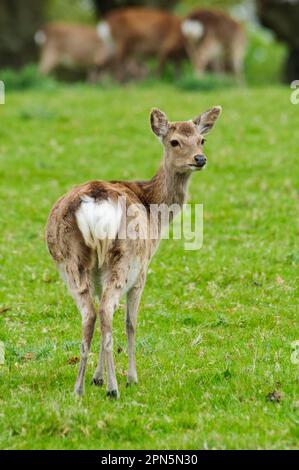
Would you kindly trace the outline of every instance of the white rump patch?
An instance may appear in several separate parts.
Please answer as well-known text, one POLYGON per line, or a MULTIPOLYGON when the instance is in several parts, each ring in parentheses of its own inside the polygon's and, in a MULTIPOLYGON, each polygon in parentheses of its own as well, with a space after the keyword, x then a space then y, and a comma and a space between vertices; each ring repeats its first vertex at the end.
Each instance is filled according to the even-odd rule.
POLYGON ((81 199, 81 205, 76 214, 77 223, 87 245, 94 249, 96 240, 112 239, 116 238, 120 225, 122 213, 120 208, 117 203, 112 202, 110 199, 97 202, 92 198, 88 196, 83 196, 81 199))
POLYGON ((110 27, 109 23, 105 21, 102 21, 97 24, 96 29, 98 37, 101 39, 111 53, 115 50, 115 44, 112 36, 110 27))
POLYGON ((81 203, 80 207, 76 213, 76 218, 78 226, 83 236, 85 242, 87 246, 97 251, 99 260, 99 267, 103 264, 107 248, 107 244, 108 240, 115 239, 120 228, 122 213, 121 206, 109 199, 97 202, 92 198, 86 195, 81 198, 81 203))
POLYGON ((36 32, 34 36, 34 39, 37 45, 41 46, 42 45, 46 42, 46 35, 44 31, 40 30, 36 32))
POLYGON ((182 22, 181 28, 183 35, 190 39, 194 40, 198 40, 199 39, 203 36, 204 32, 204 28, 203 24, 199 21, 195 20, 187 19, 182 22))

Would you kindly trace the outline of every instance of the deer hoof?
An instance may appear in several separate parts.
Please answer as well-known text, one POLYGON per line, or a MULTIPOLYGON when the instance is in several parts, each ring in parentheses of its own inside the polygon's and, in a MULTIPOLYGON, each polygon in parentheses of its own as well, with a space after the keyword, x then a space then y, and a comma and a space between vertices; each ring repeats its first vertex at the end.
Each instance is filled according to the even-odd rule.
POLYGON ((104 380, 101 378, 95 378, 95 376, 92 380, 91 384, 97 386, 102 387, 104 383, 104 380))
POLYGON ((78 398, 83 396, 84 395, 84 391, 83 387, 79 386, 80 387, 75 386, 74 390, 75 394, 78 398))
POLYGON ((132 385, 137 385, 138 382, 137 377, 133 377, 129 376, 128 375, 126 383, 126 387, 128 387, 132 385))
POLYGON ((107 397, 114 399, 119 399, 119 395, 120 397, 118 390, 111 390, 107 391, 107 397))

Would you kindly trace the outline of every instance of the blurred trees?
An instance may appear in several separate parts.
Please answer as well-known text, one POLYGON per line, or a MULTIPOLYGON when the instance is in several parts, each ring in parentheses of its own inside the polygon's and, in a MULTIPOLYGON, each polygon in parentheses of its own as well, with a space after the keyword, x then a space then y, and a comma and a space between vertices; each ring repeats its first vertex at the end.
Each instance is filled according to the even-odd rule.
POLYGON ((169 9, 174 7, 178 2, 178 0, 93 0, 97 16, 105 15, 109 11, 116 8, 128 6, 147 6, 165 8, 169 9))
POLYGON ((289 56, 285 66, 285 78, 290 82, 299 78, 299 1, 272 0, 257 0, 257 11, 262 24, 274 31, 278 39, 286 43, 289 48, 289 56))
POLYGON ((34 42, 34 34, 42 24, 44 20, 44 14, 47 0, 1 0, 0 5, 0 67, 20 67, 26 63, 32 61, 36 56, 36 48, 34 42))

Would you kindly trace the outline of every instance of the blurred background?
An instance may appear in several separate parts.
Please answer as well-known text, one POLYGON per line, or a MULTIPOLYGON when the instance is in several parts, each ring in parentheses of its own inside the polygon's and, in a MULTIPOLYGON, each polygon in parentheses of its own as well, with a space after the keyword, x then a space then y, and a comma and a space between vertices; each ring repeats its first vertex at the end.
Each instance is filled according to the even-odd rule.
MULTIPOLYGON (((217 76, 221 75, 221 85, 229 84, 237 78, 241 81, 255 85, 295 80, 299 75, 299 2, 295 0, 151 0, 26 0, 0 0, 0 77, 9 89, 29 87, 40 83, 40 74, 67 80, 85 80, 96 82, 140 80, 156 77, 156 64, 158 60, 159 79, 175 81, 184 88, 208 87, 217 84, 217 76), (114 25, 110 13, 129 6, 146 7, 162 9, 179 18, 182 23, 195 12, 203 9, 216 15, 216 20, 199 17, 200 31, 194 21, 188 24, 183 36, 185 57, 179 60, 180 68, 166 53, 165 64, 159 67, 162 46, 172 40, 173 28, 168 31, 163 24, 155 25, 140 38, 140 31, 130 31, 149 23, 145 18, 133 18, 131 24, 121 17, 114 25), (227 22, 233 18, 244 30, 246 41, 243 46, 241 36, 231 34, 231 38, 226 37, 234 26, 227 22), (153 41, 154 34, 158 41, 151 51, 146 50, 153 41), (129 51, 124 45, 125 39, 132 46, 134 50, 129 51), (232 55, 233 65, 223 63, 232 55), (96 26, 110 23, 109 30, 96 26), (165 36, 161 43, 159 36, 162 28, 165 36), (225 15, 220 23, 217 18, 220 13, 225 15), (221 64, 217 59, 221 54, 225 56, 221 64), (238 42, 239 50, 231 51, 238 42), (203 78, 203 72, 208 72, 208 77, 203 78), (140 51, 135 45, 140 42, 140 51), (202 50, 209 56, 204 58, 202 50)), ((182 41, 182 37, 173 41, 182 41)))

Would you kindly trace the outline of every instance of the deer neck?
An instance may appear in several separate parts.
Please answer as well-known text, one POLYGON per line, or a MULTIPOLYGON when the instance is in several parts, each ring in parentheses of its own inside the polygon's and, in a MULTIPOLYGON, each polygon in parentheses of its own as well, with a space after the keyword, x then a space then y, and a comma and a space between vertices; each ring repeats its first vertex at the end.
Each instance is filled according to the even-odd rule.
POLYGON ((149 181, 145 183, 142 188, 148 205, 151 204, 168 204, 166 205, 178 204, 181 208, 184 203, 186 198, 189 178, 190 178, 190 173, 179 173, 172 168, 168 170, 166 163, 166 158, 165 156, 155 176, 149 181))

